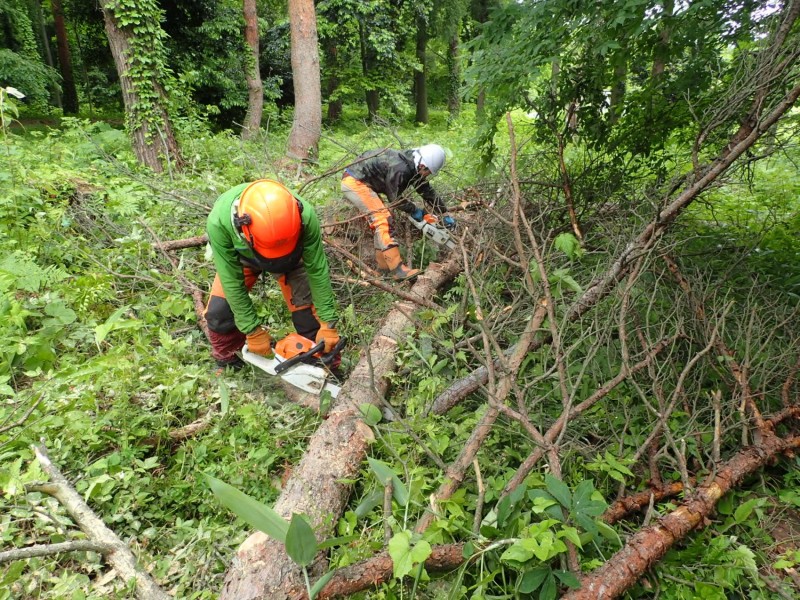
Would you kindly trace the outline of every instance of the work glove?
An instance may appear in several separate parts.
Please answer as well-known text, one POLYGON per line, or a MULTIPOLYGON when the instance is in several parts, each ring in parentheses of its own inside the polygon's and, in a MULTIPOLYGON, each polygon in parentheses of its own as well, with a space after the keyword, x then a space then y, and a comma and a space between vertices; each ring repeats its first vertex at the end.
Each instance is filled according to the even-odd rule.
POLYGON ((455 230, 457 226, 457 223, 455 219, 449 215, 443 216, 442 222, 445 228, 451 231, 455 230))
POLYGON ((425 217, 426 212, 424 209, 420 208, 415 208, 410 214, 411 218, 418 222, 423 220, 424 215, 425 217))
POLYGON ((435 215, 428 213, 425 209, 421 208, 417 208, 410 213, 411 218, 418 222, 423 221, 429 224, 436 225, 439 220, 435 215))
POLYGON ((274 354, 272 347, 272 339, 266 327, 261 325, 246 336, 248 350, 253 353, 263 356, 267 358, 272 358, 274 354))
POLYGON ((316 342, 324 341, 326 343, 322 354, 327 354, 331 352, 336 345, 340 340, 339 334, 335 326, 336 322, 332 322, 328 323, 322 323, 316 337, 316 342))

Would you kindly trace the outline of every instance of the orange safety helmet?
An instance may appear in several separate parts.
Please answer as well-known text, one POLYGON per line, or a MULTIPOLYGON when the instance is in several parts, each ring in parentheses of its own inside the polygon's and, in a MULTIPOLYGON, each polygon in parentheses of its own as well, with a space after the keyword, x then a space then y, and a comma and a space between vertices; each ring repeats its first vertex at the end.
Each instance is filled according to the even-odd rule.
POLYGON ((248 185, 241 194, 234 222, 240 229, 247 243, 261 256, 267 258, 278 258, 288 255, 296 248, 302 227, 302 220, 299 202, 286 187, 277 181, 264 179, 255 181, 248 185))

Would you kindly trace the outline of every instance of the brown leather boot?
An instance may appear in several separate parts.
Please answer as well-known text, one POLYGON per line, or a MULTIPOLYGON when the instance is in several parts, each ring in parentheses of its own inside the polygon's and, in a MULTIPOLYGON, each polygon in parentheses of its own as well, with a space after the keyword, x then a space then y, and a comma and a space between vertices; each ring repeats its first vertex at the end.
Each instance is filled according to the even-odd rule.
MULTIPOLYGON (((395 246, 382 252, 382 257, 386 266, 386 270, 392 277, 395 281, 407 281, 416 278, 419 273, 419 269, 412 269, 403 264, 399 249, 395 246)), ((381 262, 378 261, 379 268, 381 268, 381 262)))
POLYGON ((375 249, 375 257, 378 268, 378 271, 382 274, 388 274, 389 270, 387 263, 382 250, 375 249))

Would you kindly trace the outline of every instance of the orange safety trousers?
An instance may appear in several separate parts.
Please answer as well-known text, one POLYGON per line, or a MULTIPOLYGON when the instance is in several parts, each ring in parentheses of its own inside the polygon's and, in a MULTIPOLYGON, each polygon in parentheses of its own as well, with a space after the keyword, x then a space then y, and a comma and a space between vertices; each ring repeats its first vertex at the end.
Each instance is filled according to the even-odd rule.
POLYGON ((345 173, 342 180, 341 190, 347 200, 361 212, 365 215, 370 228, 374 234, 374 245, 376 249, 382 251, 398 245, 393 236, 393 217, 376 192, 363 182, 345 173))

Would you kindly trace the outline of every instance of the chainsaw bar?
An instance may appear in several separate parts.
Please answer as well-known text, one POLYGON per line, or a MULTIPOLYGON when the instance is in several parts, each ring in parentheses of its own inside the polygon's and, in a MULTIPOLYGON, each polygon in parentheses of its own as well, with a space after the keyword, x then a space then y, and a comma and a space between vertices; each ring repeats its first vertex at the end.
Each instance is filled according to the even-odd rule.
POLYGON ((312 394, 319 395, 324 391, 328 391, 333 398, 337 397, 341 388, 327 381, 328 373, 324 368, 307 364, 300 362, 280 373, 276 372, 276 367, 287 360, 275 354, 274 358, 269 358, 250 352, 245 344, 241 352, 243 360, 273 376, 278 376, 291 385, 312 394))
POLYGON ((423 236, 437 244, 437 245, 444 246, 452 250, 456 248, 456 244, 451 238, 449 232, 445 229, 424 221, 417 221, 409 215, 408 219, 416 228, 420 230, 423 236))

